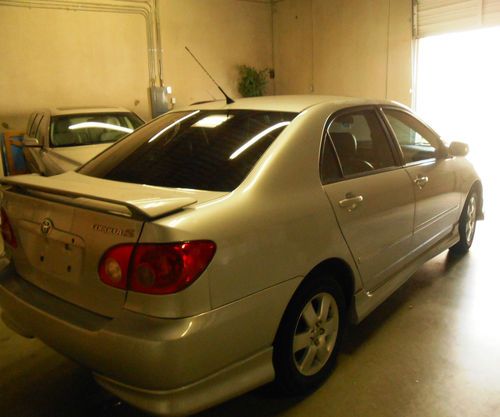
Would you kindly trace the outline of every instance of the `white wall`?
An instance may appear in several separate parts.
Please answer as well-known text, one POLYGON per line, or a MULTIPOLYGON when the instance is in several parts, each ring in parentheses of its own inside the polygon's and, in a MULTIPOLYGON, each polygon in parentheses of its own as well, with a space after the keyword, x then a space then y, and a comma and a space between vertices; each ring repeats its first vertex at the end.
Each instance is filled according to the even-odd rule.
MULTIPOLYGON (((250 65, 259 69, 272 68, 271 14, 270 5, 261 2, 234 0, 163 0, 161 4, 162 41, 164 53, 166 84, 173 86, 173 95, 177 100, 177 105, 183 105, 202 100, 222 99, 223 97, 217 88, 184 48, 188 46, 216 80, 231 97, 238 97, 237 86, 238 73, 237 66, 243 64, 250 65)), ((269 92, 273 91, 270 85, 269 92)))
POLYGON ((143 117, 149 116, 148 81, 146 35, 144 18, 138 15, 119 14, 81 11, 51 10, 0 6, 1 49, 0 70, 0 123, 6 123, 13 129, 24 129, 27 117, 34 109, 46 107, 69 106, 117 105, 128 107, 143 117))
MULTIPOLYGON (((28 114, 40 107, 108 105, 124 106, 133 110, 146 119, 150 118, 150 111, 146 27, 143 16, 127 14, 11 7, 0 5, 1 54, 0 59, 0 124, 5 123, 12 129, 24 129, 28 114)), ((272 67, 271 44, 271 13, 269 3, 235 0, 160 0, 165 85, 172 85, 178 106, 196 101, 222 97, 220 93, 183 48, 187 44, 222 86, 233 96, 237 96, 237 65, 246 64, 261 68, 272 67)), ((106 0, 100 3, 118 4, 112 0, 106 0)), ((6 129, 0 126, 0 132, 6 129)))
MULTIPOLYGON (((161 33, 163 50, 165 85, 171 85, 178 106, 197 101, 223 97, 217 89, 184 49, 187 44, 231 96, 237 97, 237 66, 243 64, 252 65, 260 69, 275 67, 277 79, 269 85, 268 94, 311 93, 363 96, 393 99, 411 104, 411 0, 282 0, 271 5, 265 2, 234 0, 160 0, 161 33)), ((133 109, 146 119, 150 116, 146 31, 143 17, 131 15, 61 10, 43 10, 0 6, 1 49, 0 70, 0 124, 7 123, 12 128, 23 129, 28 115, 35 108, 50 106, 101 105, 119 105, 133 109)))
POLYGON ((276 74, 276 90, 278 94, 305 93, 329 94, 393 99, 411 105, 411 50, 412 34, 411 19, 412 7, 411 0, 284 0, 274 4, 273 11, 275 62, 276 74))

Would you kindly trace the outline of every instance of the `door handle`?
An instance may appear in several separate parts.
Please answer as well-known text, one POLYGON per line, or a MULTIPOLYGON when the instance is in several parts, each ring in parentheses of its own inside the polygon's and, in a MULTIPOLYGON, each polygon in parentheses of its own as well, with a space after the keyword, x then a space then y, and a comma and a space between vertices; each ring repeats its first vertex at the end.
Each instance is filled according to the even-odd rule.
POLYGON ((421 189, 428 183, 429 179, 427 176, 419 175, 414 179, 414 183, 421 189))
POLYGON ((340 207, 345 208, 350 212, 356 208, 359 204, 363 202, 363 196, 361 195, 354 196, 351 192, 345 195, 346 198, 339 201, 338 203, 340 207))

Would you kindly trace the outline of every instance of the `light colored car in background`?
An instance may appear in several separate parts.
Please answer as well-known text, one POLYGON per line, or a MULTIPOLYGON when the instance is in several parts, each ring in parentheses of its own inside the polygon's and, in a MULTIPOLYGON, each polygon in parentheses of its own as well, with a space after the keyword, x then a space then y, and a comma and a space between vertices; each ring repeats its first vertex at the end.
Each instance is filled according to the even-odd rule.
POLYGON ((4 323, 22 335, 39 338, 59 352, 92 369, 98 383, 134 406, 157 414, 176 415, 194 413, 274 380, 277 385, 292 394, 309 392, 323 382, 333 368, 346 322, 359 322, 408 279, 420 265, 448 248, 462 254, 472 245, 477 219, 482 218, 482 185, 466 157, 467 146, 457 141, 446 147, 437 134, 402 106, 392 102, 321 96, 278 96, 194 105, 161 116, 137 130, 76 171, 47 178, 30 175, 3 179, 2 231, 12 262, 0 275, 0 301, 4 323))
POLYGON ((144 123, 136 114, 124 108, 116 107, 87 107, 81 108, 69 107, 40 110, 32 113, 27 123, 26 134, 23 141, 25 158, 30 172, 38 173, 48 176, 58 174, 70 170, 74 170, 101 152, 123 136, 131 132, 144 123))

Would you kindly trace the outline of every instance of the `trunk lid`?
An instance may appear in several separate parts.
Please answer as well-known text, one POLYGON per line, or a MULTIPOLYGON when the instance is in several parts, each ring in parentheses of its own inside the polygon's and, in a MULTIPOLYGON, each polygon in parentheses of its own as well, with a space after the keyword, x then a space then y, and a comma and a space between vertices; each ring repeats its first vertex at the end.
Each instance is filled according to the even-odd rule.
POLYGON ((10 248, 15 268, 21 277, 40 288, 60 298, 96 313, 111 317, 119 313, 125 301, 126 291, 111 287, 101 282, 98 272, 99 260, 110 247, 123 243, 134 243, 138 241, 145 222, 179 210, 189 205, 219 197, 221 193, 189 190, 168 189, 134 184, 128 184, 94 178, 71 172, 48 178, 30 175, 2 179, 2 183, 11 186, 4 194, 2 205, 7 214, 17 240, 17 248, 10 248))

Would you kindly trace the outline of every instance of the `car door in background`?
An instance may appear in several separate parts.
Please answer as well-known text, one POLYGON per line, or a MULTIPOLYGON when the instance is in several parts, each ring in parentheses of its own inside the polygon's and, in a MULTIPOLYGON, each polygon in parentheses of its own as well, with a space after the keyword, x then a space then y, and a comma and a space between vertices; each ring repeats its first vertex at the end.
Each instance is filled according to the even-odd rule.
POLYGON ((408 173, 413 185, 416 204, 414 234, 414 246, 417 254, 423 252, 427 248, 440 240, 450 233, 459 216, 460 195, 457 188, 456 171, 452 168, 453 160, 447 157, 447 153, 438 135, 410 114, 400 109, 384 108, 383 112, 398 143, 405 163, 405 169, 408 173))
POLYGON ((411 250, 414 210, 414 195, 409 177, 398 161, 396 151, 389 139, 380 117, 373 108, 363 108, 340 113, 327 123, 327 128, 323 140, 321 167, 322 182, 343 234, 361 274, 366 289, 374 290, 383 284, 404 265, 411 250))

